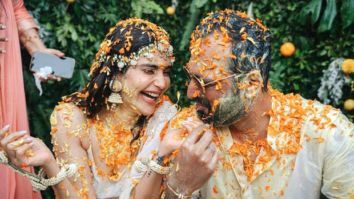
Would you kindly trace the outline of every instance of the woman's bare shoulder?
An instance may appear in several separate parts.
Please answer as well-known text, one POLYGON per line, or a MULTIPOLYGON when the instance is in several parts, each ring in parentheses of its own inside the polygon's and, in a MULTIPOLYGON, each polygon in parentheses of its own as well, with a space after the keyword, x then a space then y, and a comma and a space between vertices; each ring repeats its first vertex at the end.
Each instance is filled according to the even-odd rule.
POLYGON ((71 137, 73 136, 81 138, 87 135, 87 118, 83 111, 77 106, 72 103, 61 103, 55 107, 53 112, 50 118, 51 127, 51 131, 52 135, 57 133, 64 134, 67 136, 71 137))

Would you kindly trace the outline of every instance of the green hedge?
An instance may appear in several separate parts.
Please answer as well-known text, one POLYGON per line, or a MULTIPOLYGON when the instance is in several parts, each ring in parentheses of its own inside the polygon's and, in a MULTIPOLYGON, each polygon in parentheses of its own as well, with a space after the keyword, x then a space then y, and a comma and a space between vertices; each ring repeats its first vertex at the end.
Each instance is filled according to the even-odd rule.
MULTIPOLYGON (((60 1, 27 0, 26 5, 41 25, 41 34, 48 47, 60 49, 68 56, 75 58, 77 62, 75 74, 72 79, 59 82, 49 82, 43 85, 45 91, 43 96, 38 96, 38 92, 34 86, 34 81, 28 71, 25 75, 26 89, 32 131, 39 136, 48 139, 49 126, 48 117, 54 105, 59 101, 61 96, 66 95, 83 87, 87 80, 88 70, 99 45, 108 29, 121 19, 138 16, 156 23, 163 27, 170 33, 176 53, 176 61, 172 78, 172 86, 168 92, 169 96, 176 101, 176 92, 180 91, 182 95, 180 102, 182 106, 188 105, 185 95, 185 77, 182 68, 189 58, 188 45, 190 32, 194 29, 196 23, 210 11, 228 8, 243 10, 247 11, 250 1, 221 1, 215 0, 211 1, 203 0, 179 1, 175 14, 171 16, 167 15, 165 11, 167 7, 172 5, 172 1, 135 0, 131 1, 125 0, 115 1, 73 0, 72 4, 64 0, 60 1)), ((318 0, 293 2, 264 0, 260 2, 253 2, 253 12, 255 16, 262 19, 267 26, 271 28, 273 36, 273 68, 271 72, 271 81, 273 86, 287 93, 292 92, 299 93, 308 98, 313 99, 317 98, 317 90, 320 85, 320 79, 322 75, 322 70, 326 69, 332 60, 339 57, 354 58, 353 14, 345 12, 341 5, 348 7, 348 2, 354 8, 354 1, 337 1, 335 13, 332 6, 332 15, 335 14, 330 27, 324 18, 328 15, 327 1, 318 0), (278 50, 281 44, 287 41, 294 43, 297 49, 295 55, 289 58, 282 57, 278 50), (320 6, 317 2, 323 2, 320 6)), ((344 91, 343 99, 353 97, 348 85, 344 91)), ((24 58, 24 65, 28 67, 28 58, 24 58)))
MULTIPOLYGON (((59 82, 49 82, 43 85, 44 92, 43 96, 39 96, 30 73, 26 70, 25 77, 26 91, 31 129, 35 135, 45 140, 49 145, 49 116, 53 108, 62 96, 69 94, 83 87, 87 80, 88 70, 92 60, 106 32, 119 20, 135 16, 150 20, 165 28, 170 34, 175 49, 176 60, 172 77, 172 85, 167 94, 175 101, 177 91, 181 92, 180 106, 188 105, 185 95, 186 88, 185 83, 186 78, 183 72, 182 67, 189 59, 188 45, 190 33, 201 18, 211 11, 227 8, 247 11, 251 1, 231 0, 204 0, 178 1, 175 14, 171 16, 166 13, 166 8, 172 5, 172 1, 142 0, 103 0, 99 1, 91 0, 72 0, 71 4, 64 0, 26 0, 26 5, 38 21, 41 27, 41 33, 48 47, 60 49, 68 56, 75 58, 77 62, 75 74, 72 79, 59 82)), ((322 73, 333 59, 341 57, 348 58, 354 58, 353 10, 354 0, 335 0, 289 1, 283 0, 275 1, 265 0, 253 2, 253 12, 255 17, 261 18, 271 30, 273 35, 273 68, 271 72, 271 81, 273 86, 287 93, 292 92, 299 93, 307 98, 316 99, 322 73), (282 43, 287 41, 294 43, 297 49, 295 55, 289 58, 282 57, 278 50, 282 43)), ((343 88, 344 95, 337 108, 341 108, 345 99, 354 98, 349 84, 343 88)), ((27 68, 29 58, 25 56, 24 64, 27 68)), ((346 112, 349 118, 353 119, 353 113, 346 112)))

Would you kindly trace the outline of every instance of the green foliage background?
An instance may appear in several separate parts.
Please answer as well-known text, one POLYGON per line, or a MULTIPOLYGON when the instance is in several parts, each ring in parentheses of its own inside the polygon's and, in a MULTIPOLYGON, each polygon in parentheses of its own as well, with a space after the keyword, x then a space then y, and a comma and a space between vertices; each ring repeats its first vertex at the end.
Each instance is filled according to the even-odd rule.
MULTIPOLYGON (((176 59, 171 87, 167 94, 176 102, 176 92, 181 91, 180 105, 184 106, 188 105, 185 95, 186 88, 185 83, 186 78, 181 67, 187 62, 189 56, 188 47, 189 35, 201 18, 211 11, 228 8, 246 11, 250 3, 253 2, 253 10, 255 17, 262 19, 271 30, 273 35, 273 68, 271 72, 271 79, 272 85, 286 93, 291 92, 299 93, 306 98, 316 99, 322 73, 333 59, 339 57, 354 58, 354 33, 353 29, 354 15, 354 0, 329 0, 293 1, 283 0, 275 1, 267 0, 259 1, 225 0, 179 0, 175 14, 171 16, 166 14, 166 8, 173 3, 168 0, 99 0, 72 0, 74 3, 69 3, 65 0, 25 0, 27 7, 38 21, 41 27, 41 33, 45 42, 48 47, 60 49, 68 56, 75 58, 77 62, 75 73, 72 79, 59 82, 49 82, 43 85, 44 92, 43 96, 39 96, 30 73, 26 69, 25 78, 27 102, 31 128, 33 134, 45 140, 49 145, 50 137, 49 116, 53 108, 61 97, 82 88, 87 80, 88 70, 92 60, 106 32, 119 20, 135 16, 150 20, 165 28, 170 34, 175 51, 176 59), (282 57, 279 52, 280 45, 288 40, 294 43, 297 49, 295 55, 289 58, 282 57)), ((343 99, 354 98, 350 85, 345 87, 343 99)), ((23 65, 28 66, 29 58, 25 56, 23 65)), ((353 113, 346 112, 347 116, 353 119, 353 113)), ((52 197, 47 191, 45 197, 52 197)))

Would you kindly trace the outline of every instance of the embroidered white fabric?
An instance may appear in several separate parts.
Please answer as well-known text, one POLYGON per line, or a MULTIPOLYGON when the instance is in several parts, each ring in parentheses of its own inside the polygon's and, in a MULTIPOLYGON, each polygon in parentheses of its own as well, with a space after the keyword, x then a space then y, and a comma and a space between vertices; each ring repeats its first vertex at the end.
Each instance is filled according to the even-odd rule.
MULTIPOLYGON (((157 151, 160 144, 160 133, 165 125, 177 112, 177 110, 175 106, 169 102, 165 101, 163 105, 157 110, 154 116, 150 119, 146 130, 147 138, 146 142, 141 148, 136 160, 140 160, 146 158, 152 158, 152 151, 157 151)), ((142 178, 145 172, 138 169, 136 165, 137 164, 133 164, 129 175, 129 181, 125 185, 124 189, 121 195, 120 194, 120 199, 130 199, 132 190, 135 186, 134 182, 142 178)))
MULTIPOLYGON (((276 198, 295 199, 299 198, 314 199, 320 198, 320 191, 328 198, 350 198, 354 192, 354 174, 353 170, 354 166, 354 125, 344 115, 337 110, 332 109, 325 115, 331 119, 332 127, 327 126, 322 129, 311 120, 314 118, 320 118, 325 106, 315 101, 314 105, 318 110, 318 112, 305 114, 302 124, 300 132, 300 138, 301 150, 296 154, 282 154, 277 157, 274 156, 267 164, 259 164, 254 167, 256 176, 249 182, 243 168, 243 158, 239 156, 230 157, 225 151, 229 150, 233 143, 233 139, 229 130, 227 127, 218 129, 217 134, 224 139, 218 151, 219 159, 230 159, 232 169, 223 166, 223 161, 218 161, 218 168, 206 184, 201 189, 201 198, 205 199, 222 198, 230 198, 234 199, 243 198, 249 199, 264 198, 276 198)), ((275 151, 287 144, 291 136, 287 137, 285 132, 279 131, 276 135, 267 135, 267 140, 270 145, 275 151)), ((283 122, 276 117, 271 117, 271 121, 276 123, 283 122)), ((308 104, 305 99, 303 104, 308 104)), ((289 110, 284 109, 286 113, 289 110)))
MULTIPOLYGON (((88 150, 88 156, 92 163, 91 169, 93 174, 94 180, 93 186, 95 190, 96 197, 100 199, 117 198, 123 199, 126 198, 130 198, 130 193, 134 185, 134 179, 139 179, 143 176, 144 172, 139 172, 135 165, 132 166, 130 174, 128 168, 125 168, 122 172, 123 174, 119 181, 111 181, 106 179, 102 179, 97 173, 97 170, 94 161, 91 146, 88 150)), ((170 102, 164 101, 162 105, 156 110, 153 116, 149 119, 147 129, 146 127, 147 140, 143 146, 144 150, 139 150, 144 152, 138 154, 137 160, 143 157, 149 157, 151 156, 150 152, 155 149, 157 150, 160 143, 160 133, 165 124, 176 114, 177 110, 175 106, 170 102)))

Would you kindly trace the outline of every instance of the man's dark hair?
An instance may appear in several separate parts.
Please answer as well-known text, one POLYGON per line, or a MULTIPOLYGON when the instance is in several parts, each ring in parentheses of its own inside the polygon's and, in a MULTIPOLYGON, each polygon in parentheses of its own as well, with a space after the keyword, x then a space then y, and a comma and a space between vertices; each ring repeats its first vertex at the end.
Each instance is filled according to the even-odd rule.
POLYGON ((196 28, 191 37, 191 44, 199 38, 203 38, 217 31, 224 32, 231 38, 232 46, 232 53, 233 55, 231 63, 229 67, 230 72, 237 74, 250 72, 252 70, 256 69, 260 70, 263 80, 263 91, 267 91, 267 87, 269 72, 271 65, 271 47, 270 38, 271 34, 267 27, 265 27, 259 19, 255 20, 251 19, 245 13, 227 9, 218 12, 210 13, 201 22, 196 28))

